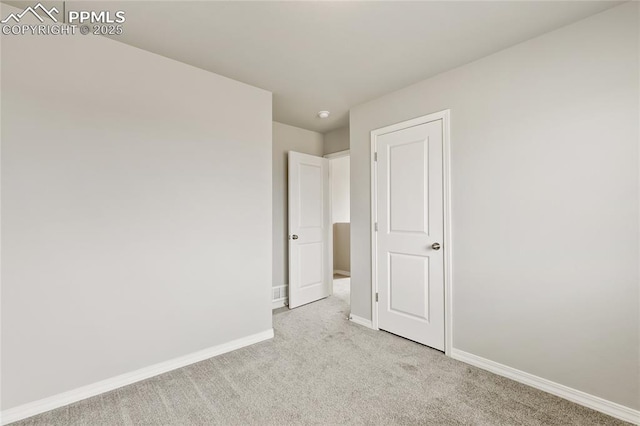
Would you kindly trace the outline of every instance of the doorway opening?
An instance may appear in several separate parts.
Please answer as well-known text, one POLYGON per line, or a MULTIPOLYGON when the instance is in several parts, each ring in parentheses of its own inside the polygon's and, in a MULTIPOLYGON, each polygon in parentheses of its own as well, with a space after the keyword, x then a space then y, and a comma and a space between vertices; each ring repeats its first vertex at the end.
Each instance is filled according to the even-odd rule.
POLYGON ((288 213, 289 231, 288 235, 289 261, 289 308, 293 309, 334 295, 350 306, 350 162, 349 151, 338 152, 321 157, 293 151, 288 151, 288 213))
POLYGON ((329 162, 330 183, 331 191, 331 215, 333 258, 333 282, 332 295, 343 299, 350 305, 350 278, 351 272, 350 249, 350 161, 349 150, 325 155, 329 162))

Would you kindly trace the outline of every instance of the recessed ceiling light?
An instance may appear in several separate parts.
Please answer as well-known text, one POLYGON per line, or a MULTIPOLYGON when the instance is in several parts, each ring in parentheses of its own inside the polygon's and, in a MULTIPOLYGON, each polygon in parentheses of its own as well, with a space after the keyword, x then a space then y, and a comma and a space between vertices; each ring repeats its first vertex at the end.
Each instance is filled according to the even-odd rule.
POLYGON ((330 112, 328 111, 321 111, 317 114, 319 118, 324 119, 328 118, 330 114, 330 112))

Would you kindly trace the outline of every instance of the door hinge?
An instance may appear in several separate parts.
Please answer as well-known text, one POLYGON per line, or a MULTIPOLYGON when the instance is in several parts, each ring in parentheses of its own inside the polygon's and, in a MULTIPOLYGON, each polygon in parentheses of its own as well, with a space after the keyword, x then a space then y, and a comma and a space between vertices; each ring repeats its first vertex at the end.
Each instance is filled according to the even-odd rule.
POLYGON ((379 299, 379 295, 376 291, 375 300, 377 303, 379 299))
POLYGON ((378 153, 376 152, 374 152, 374 161, 376 161, 377 163, 378 159, 378 153))
POLYGON ((374 227, 375 232, 378 232, 378 224, 379 223, 375 222, 374 227))

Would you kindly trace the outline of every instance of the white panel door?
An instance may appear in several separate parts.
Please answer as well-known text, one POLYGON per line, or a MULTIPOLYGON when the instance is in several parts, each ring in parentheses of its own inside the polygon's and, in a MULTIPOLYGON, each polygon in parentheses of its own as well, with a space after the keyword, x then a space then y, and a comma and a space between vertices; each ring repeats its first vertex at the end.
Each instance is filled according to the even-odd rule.
POLYGON ((437 120, 401 129, 377 136, 375 146, 377 154, 376 171, 376 214, 378 230, 375 234, 377 240, 376 261, 378 288, 378 327, 382 329, 440 350, 444 350, 445 317, 444 312, 444 260, 442 247, 444 243, 443 160, 443 120, 437 120))
POLYGON ((294 308, 330 296, 332 281, 332 261, 330 202, 329 161, 324 158, 290 151, 288 155, 289 231, 289 308, 294 308))

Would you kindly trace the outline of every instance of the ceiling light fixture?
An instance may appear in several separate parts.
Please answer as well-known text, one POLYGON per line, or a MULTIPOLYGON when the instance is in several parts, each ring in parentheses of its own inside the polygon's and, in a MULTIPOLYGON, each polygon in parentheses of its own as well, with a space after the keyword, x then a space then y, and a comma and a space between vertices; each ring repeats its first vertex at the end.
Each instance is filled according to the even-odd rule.
POLYGON ((319 118, 324 119, 328 118, 330 114, 330 112, 328 111, 321 111, 317 114, 319 118))

